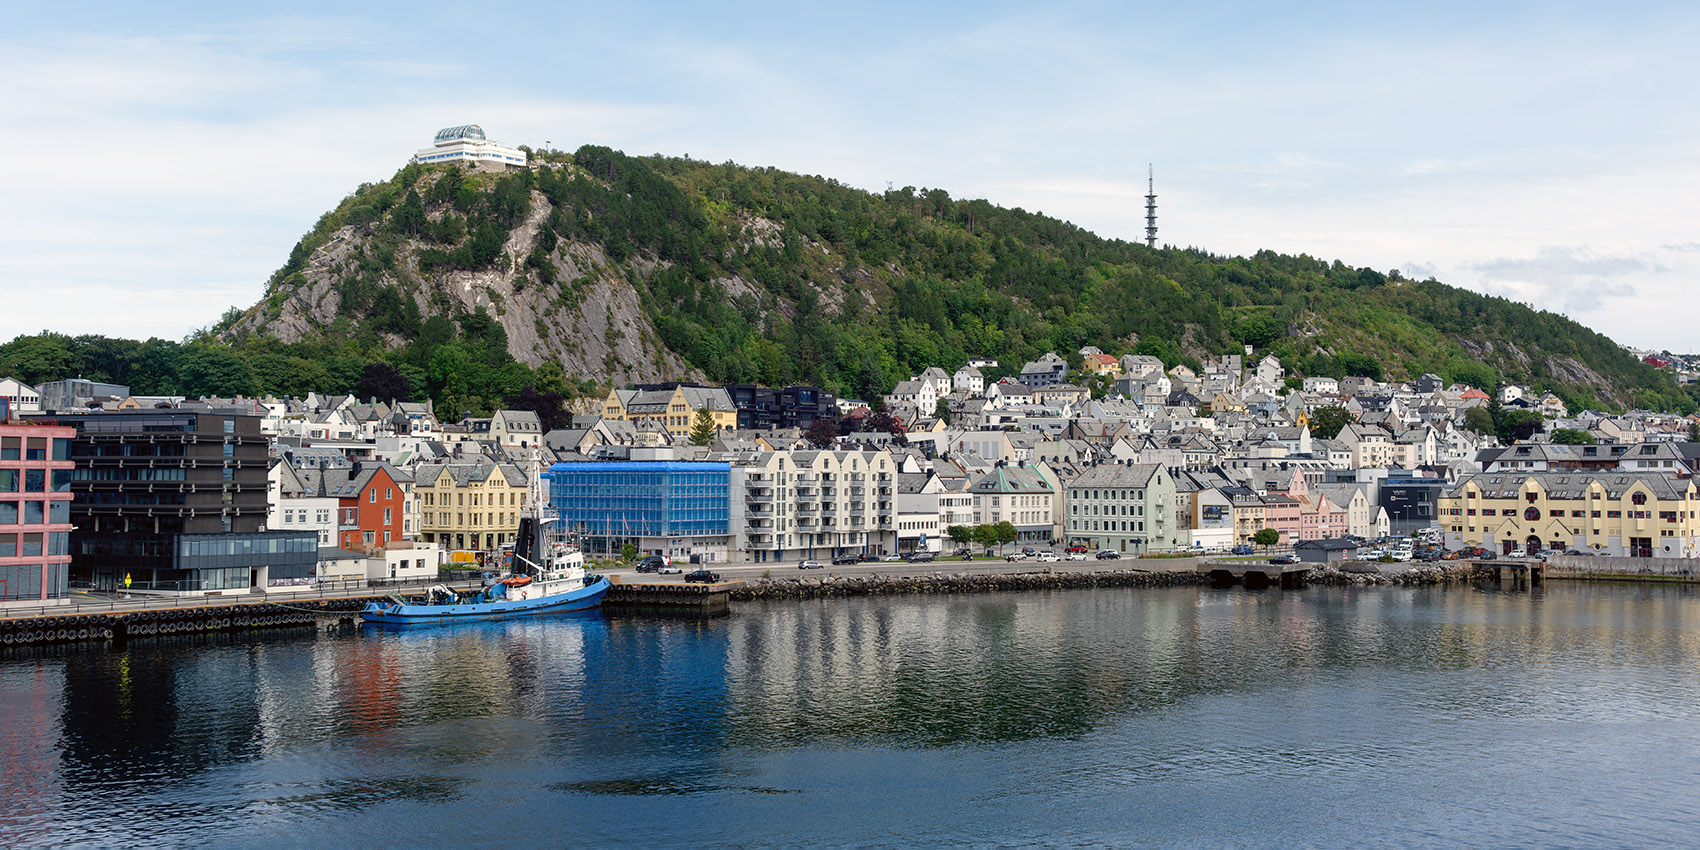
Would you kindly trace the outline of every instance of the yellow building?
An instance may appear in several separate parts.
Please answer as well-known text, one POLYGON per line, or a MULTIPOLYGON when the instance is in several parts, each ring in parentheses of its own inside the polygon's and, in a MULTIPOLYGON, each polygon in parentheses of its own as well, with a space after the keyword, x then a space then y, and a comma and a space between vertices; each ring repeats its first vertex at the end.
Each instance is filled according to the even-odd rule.
POLYGON ((601 414, 604 419, 635 421, 651 420, 660 424, 670 433, 678 437, 688 437, 698 411, 704 409, 709 411, 717 429, 734 429, 737 425, 737 412, 726 389, 717 387, 709 388, 679 385, 669 389, 641 390, 611 390, 602 406, 601 414))
POLYGON ((425 463, 415 469, 415 496, 420 503, 420 537, 426 542, 442 543, 446 548, 465 550, 492 550, 514 541, 528 490, 525 473, 513 464, 498 464, 487 460, 471 462, 425 463))
POLYGON ((1692 478, 1661 474, 1608 471, 1580 473, 1569 471, 1516 473, 1488 472, 1471 476, 1443 493, 1439 501, 1440 521, 1453 545, 1479 545, 1499 553, 1565 548, 1621 556, 1670 558, 1700 556, 1699 493, 1692 478))

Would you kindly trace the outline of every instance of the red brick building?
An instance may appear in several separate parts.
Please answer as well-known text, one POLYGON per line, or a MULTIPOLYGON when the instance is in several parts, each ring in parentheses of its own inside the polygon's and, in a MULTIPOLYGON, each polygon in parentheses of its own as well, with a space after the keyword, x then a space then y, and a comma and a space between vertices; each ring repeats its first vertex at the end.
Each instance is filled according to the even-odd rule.
POLYGON ((11 423, 0 423, 0 600, 60 598, 66 594, 70 553, 69 546, 72 469, 71 444, 77 429, 67 426, 11 423))

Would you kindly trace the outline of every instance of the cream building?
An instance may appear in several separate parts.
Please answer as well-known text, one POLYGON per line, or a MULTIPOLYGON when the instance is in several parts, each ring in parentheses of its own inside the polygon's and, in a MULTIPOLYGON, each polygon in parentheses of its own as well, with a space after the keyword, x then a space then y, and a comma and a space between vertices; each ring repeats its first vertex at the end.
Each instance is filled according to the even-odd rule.
POLYGON ((1473 475, 1443 493, 1439 502, 1440 520, 1451 546, 1479 545, 1499 553, 1566 548, 1619 556, 1667 558, 1700 556, 1700 522, 1696 518, 1700 497, 1692 478, 1670 475, 1608 471, 1596 473, 1562 471, 1515 474, 1493 472, 1473 475))
POLYGON ((528 491, 525 473, 516 465, 483 460, 472 462, 423 463, 414 470, 414 493, 420 508, 420 538, 427 543, 438 543, 451 550, 492 550, 514 541, 518 531, 519 519, 528 491))

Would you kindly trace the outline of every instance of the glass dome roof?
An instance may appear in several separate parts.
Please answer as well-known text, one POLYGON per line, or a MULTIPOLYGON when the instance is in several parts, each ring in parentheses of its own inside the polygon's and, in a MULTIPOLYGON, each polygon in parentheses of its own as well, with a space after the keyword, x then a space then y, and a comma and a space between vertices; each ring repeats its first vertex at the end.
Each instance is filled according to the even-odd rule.
POLYGON ((483 141, 487 139, 481 126, 474 124, 468 124, 441 129, 435 134, 434 143, 438 145, 463 140, 474 140, 483 141))

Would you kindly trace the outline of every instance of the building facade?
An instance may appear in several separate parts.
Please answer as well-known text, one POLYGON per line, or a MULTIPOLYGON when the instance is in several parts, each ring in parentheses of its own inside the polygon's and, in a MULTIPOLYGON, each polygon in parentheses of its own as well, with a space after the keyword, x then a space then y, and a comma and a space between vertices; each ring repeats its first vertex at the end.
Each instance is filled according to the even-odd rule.
POLYGON ((1054 499, 1058 496, 1052 485, 1035 469, 1026 465, 1000 462, 988 473, 976 480, 968 489, 974 500, 975 525, 1009 522, 1016 528, 1018 544, 1050 543, 1053 539, 1053 521, 1054 499))
POLYGON ((468 463, 429 463, 418 466, 413 473, 421 514, 421 538, 428 543, 441 543, 446 549, 491 551, 514 542, 528 490, 525 473, 513 464, 480 461, 468 463))
POLYGON ((852 554, 883 555, 895 551, 895 525, 894 464, 887 453, 872 451, 776 451, 740 453, 732 460, 741 495, 733 504, 736 557, 756 563, 787 562, 805 559, 827 559, 852 554))
POLYGON ((636 547, 640 554, 658 554, 682 561, 712 563, 727 561, 730 535, 730 464, 725 462, 677 461, 555 463, 547 473, 551 512, 560 517, 567 532, 577 536, 590 556, 617 554, 626 543, 636 547))
POLYGON ((1609 555, 1650 558, 1690 558, 1700 556, 1700 495, 1693 478, 1647 473, 1611 472, 1602 473, 1547 472, 1522 474, 1484 473, 1471 476, 1443 493, 1439 501, 1440 519, 1450 546, 1478 545, 1500 553, 1554 549, 1573 549, 1609 555))
POLYGON ((258 417, 183 410, 143 410, 122 412, 58 415, 55 420, 76 430, 72 444, 71 577, 107 590, 123 587, 164 592, 191 593, 265 590, 271 583, 309 577, 316 566, 317 535, 310 531, 265 530, 268 517, 268 447, 258 417))
POLYGON ((1175 513, 1177 495, 1173 479, 1161 464, 1101 464, 1085 471, 1067 485, 1067 537, 1070 544, 1127 553, 1168 552, 1190 544, 1177 539, 1175 513))
POLYGON ((787 428, 808 429, 817 419, 837 417, 838 413, 837 400, 833 394, 817 387, 805 386, 791 386, 779 389, 750 385, 732 385, 725 388, 736 410, 736 428, 762 430, 787 428))
POLYGON ((0 424, 0 600, 45 600, 66 596, 70 561, 69 536, 72 529, 71 517, 73 465, 71 449, 75 428, 19 423, 0 424))
POLYGON ((420 150, 413 157, 414 161, 429 164, 447 164, 456 163, 468 166, 481 166, 501 168, 524 168, 529 160, 524 151, 503 146, 487 139, 482 126, 471 124, 440 129, 435 135, 432 147, 420 150))

